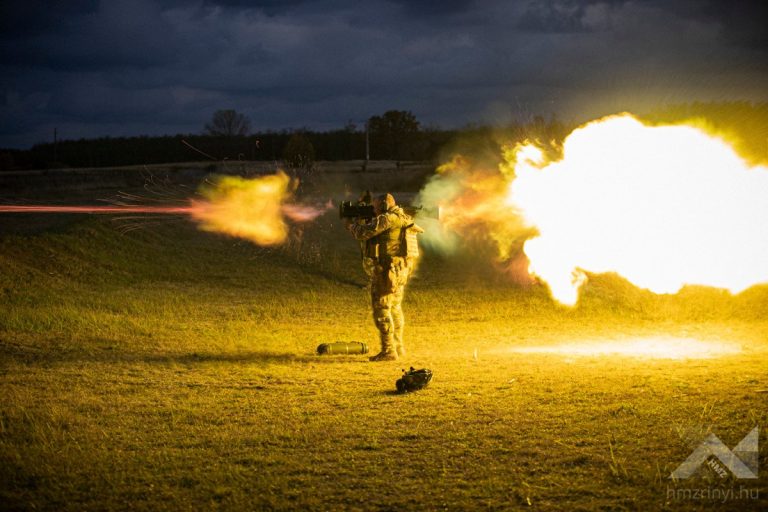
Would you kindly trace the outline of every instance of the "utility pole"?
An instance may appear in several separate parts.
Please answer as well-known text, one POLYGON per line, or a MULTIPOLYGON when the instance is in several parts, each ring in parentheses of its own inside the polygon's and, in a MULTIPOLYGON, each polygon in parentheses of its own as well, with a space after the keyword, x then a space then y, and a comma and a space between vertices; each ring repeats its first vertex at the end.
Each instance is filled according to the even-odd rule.
POLYGON ((53 161, 54 165, 57 165, 58 160, 57 153, 57 148, 58 140, 57 133, 57 129, 55 126, 54 131, 54 148, 53 161))
POLYGON ((363 171, 367 170, 370 158, 370 150, 369 127, 369 119, 367 119, 365 123, 365 159, 363 167, 363 171))

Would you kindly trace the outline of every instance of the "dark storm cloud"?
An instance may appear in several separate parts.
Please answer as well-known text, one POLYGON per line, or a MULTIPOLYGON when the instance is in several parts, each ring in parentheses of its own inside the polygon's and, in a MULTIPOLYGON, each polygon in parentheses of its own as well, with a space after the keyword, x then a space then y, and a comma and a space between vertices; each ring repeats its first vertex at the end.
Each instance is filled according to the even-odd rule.
POLYGON ((72 17, 96 12, 98 5, 97 0, 73 0, 65 2, 52 2, 44 0, 4 0, 0 5, 0 40, 13 38, 23 35, 34 35, 44 32, 58 31, 61 27, 62 21, 72 17))
POLYGON ((589 29, 584 23, 584 16, 587 5, 583 3, 571 2, 535 2, 527 6, 515 25, 518 30, 536 32, 577 32, 589 29))
POLYGON ((666 10, 673 15, 715 24, 721 28, 721 35, 726 41, 734 44, 761 50, 768 51, 768 2, 761 0, 747 0, 728 2, 720 0, 679 0, 672 2, 658 0, 654 2, 658 7, 666 10))
MULTIPOLYGON (((721 35, 727 42, 764 49, 768 46, 768 3, 763 0, 746 0, 727 2, 719 0, 544 0, 528 4, 516 25, 521 30, 548 32, 575 32, 595 29, 586 23, 589 10, 607 8, 615 11, 619 9, 653 9, 669 17, 699 21, 719 27, 721 35)), ((653 33, 652 27, 648 27, 650 37, 653 33)))
POLYGON ((50 138, 55 127, 64 137, 199 132, 214 110, 233 107, 249 116, 255 130, 307 127, 332 130, 393 108, 412 110, 424 125, 458 126, 469 122, 499 122, 539 114, 578 119, 665 102, 720 99, 767 100, 765 8, 762 3, 734 2, 732 6, 712 0, 506 1, 453 0, 444 2, 393 0, 358 1, 344 0, 243 1, 231 0, 104 0, 100 2, 2 2, 0 46, 0 146, 25 146, 50 138))
POLYGON ((461 14, 472 10, 477 0, 445 0, 437 2, 426 0, 391 0, 396 4, 400 5, 404 9, 406 14, 419 17, 436 18, 461 14))
POLYGON ((313 2, 305 0, 259 0, 255 1, 243 0, 206 0, 205 4, 209 6, 216 6, 238 10, 258 10, 270 16, 285 14, 289 12, 299 5, 313 2))
POLYGON ((169 37, 174 29, 159 16, 161 10, 147 2, 105 2, 103 7, 94 10, 91 5, 82 4, 80 9, 69 8, 65 9, 55 8, 38 18, 30 14, 27 6, 20 9, 23 17, 33 20, 41 19, 39 27, 36 21, 26 23, 31 27, 2 42, 2 63, 21 68, 34 68, 41 67, 64 72, 118 69, 126 67, 147 67, 169 63, 174 59, 175 41, 169 37))

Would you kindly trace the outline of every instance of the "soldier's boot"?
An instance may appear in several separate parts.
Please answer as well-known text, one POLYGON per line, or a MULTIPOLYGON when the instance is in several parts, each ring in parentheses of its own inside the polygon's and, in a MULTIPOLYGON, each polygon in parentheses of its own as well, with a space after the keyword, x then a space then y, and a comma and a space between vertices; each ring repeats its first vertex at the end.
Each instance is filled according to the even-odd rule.
POLYGON ((388 361, 395 361, 398 359, 398 355, 396 351, 392 350, 393 351, 386 351, 382 350, 382 351, 374 356, 370 357, 369 360, 373 362, 388 361))
POLYGON ((394 361, 398 359, 398 354, 394 345, 392 331, 387 329, 382 329, 380 334, 381 344, 381 352, 369 358, 370 361, 378 362, 379 361, 394 361))

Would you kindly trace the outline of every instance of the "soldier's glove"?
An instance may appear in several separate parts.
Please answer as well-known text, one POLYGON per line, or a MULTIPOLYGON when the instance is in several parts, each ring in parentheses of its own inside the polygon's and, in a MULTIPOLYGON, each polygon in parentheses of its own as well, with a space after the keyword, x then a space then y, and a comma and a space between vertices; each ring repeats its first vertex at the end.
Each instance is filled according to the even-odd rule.
POLYGON ((415 370, 412 366, 409 371, 403 370, 403 376, 396 381, 396 387, 398 392, 401 393, 411 392, 419 390, 427 386, 432 378, 432 371, 428 369, 423 369, 415 370))

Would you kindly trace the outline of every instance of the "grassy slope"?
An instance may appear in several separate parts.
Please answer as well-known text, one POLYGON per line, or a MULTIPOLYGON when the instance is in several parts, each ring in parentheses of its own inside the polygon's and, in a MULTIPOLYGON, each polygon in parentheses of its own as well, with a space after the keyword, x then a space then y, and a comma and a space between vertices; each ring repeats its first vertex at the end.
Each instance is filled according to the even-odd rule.
MULTIPOLYGON (((692 452, 687 442, 711 428, 732 447, 756 424, 768 425, 766 353, 768 291, 760 287, 734 298, 709 290, 688 290, 679 297, 657 299, 609 276, 595 278, 580 309, 570 311, 553 306, 542 288, 521 289, 499 282, 485 269, 473 270, 469 255, 450 260, 427 256, 406 297, 410 356, 404 363, 370 364, 362 356, 321 358, 312 354, 319 342, 338 340, 375 341, 355 246, 328 217, 284 250, 269 250, 198 232, 181 221, 120 234, 108 218, 73 219, 60 225, 0 238, 0 502, 11 508, 98 509, 300 508, 403 509, 532 508, 558 510, 695 508, 713 503, 667 500, 668 474, 692 452), (678 362, 607 358, 570 359, 513 354, 507 347, 610 336, 618 333, 687 335, 741 342, 745 354, 717 360, 678 362), (427 391, 403 396, 391 393, 404 365, 432 367, 436 379, 427 391)), ((766 436, 761 433, 762 478, 757 482, 721 480, 706 472, 690 486, 760 487, 761 502, 726 502, 725 509, 766 507, 766 436)), ((41 221, 32 217, 22 220, 27 227, 41 221)))

